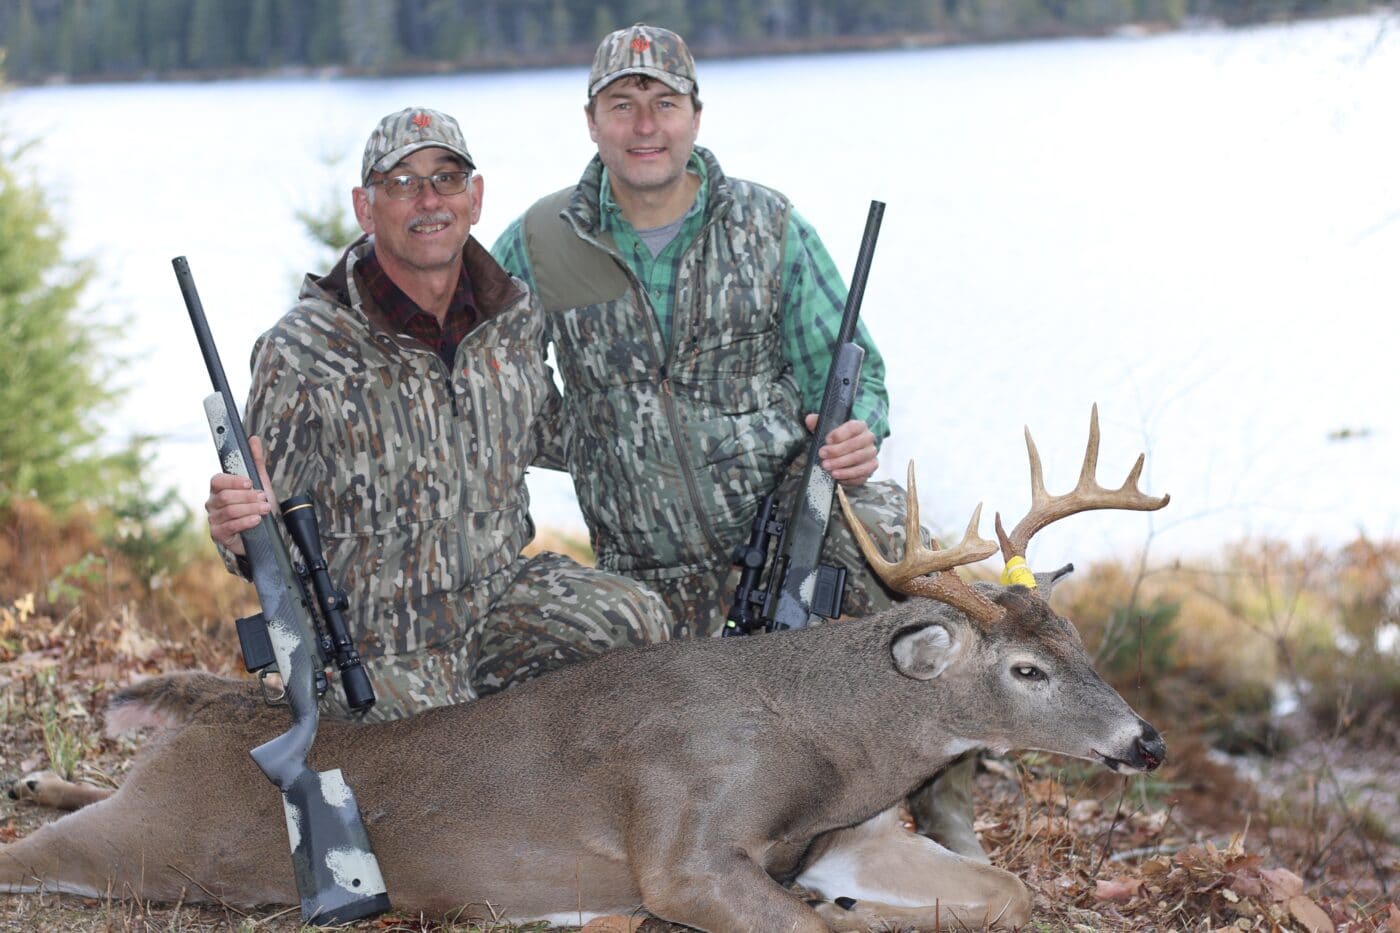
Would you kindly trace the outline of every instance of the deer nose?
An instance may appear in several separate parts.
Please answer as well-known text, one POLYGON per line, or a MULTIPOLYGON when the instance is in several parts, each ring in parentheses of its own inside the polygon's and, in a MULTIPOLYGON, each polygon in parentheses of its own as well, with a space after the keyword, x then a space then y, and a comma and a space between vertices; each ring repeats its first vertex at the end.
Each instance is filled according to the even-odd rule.
POLYGON ((1141 732, 1134 743, 1133 751, 1136 759, 1134 763, 1143 770, 1149 771, 1154 770, 1162 764, 1166 754, 1165 742, 1157 731, 1149 723, 1140 720, 1142 728, 1141 732))

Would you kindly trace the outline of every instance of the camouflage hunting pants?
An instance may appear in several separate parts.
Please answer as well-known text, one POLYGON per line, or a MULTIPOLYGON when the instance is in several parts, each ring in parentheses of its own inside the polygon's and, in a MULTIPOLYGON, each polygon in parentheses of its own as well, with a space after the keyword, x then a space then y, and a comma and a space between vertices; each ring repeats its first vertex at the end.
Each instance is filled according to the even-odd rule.
MULTIPOLYGON (((632 575, 657 591, 674 616, 671 638, 708 637, 718 635, 731 605, 740 574, 738 566, 721 564, 705 571, 662 579, 643 577, 641 572, 632 575)), ((821 561, 847 569, 843 617, 861 617, 879 612, 903 597, 885 587, 868 565, 838 505, 834 503, 821 554, 821 561)), ((852 506, 887 559, 896 560, 903 554, 906 492, 894 481, 880 481, 844 488, 852 506)), ((778 514, 785 516, 800 486, 806 458, 804 454, 790 465, 779 485, 776 498, 778 514)), ((924 530, 925 543, 930 538, 924 530)))
MULTIPOLYGON (((380 721, 402 718, 434 706, 456 704, 502 690, 549 671, 624 646, 639 646, 667 640, 671 626, 668 610, 657 595, 632 580, 582 566, 556 553, 542 552, 531 558, 521 557, 502 573, 514 573, 513 583, 492 606, 488 614, 454 644, 364 661, 377 701, 365 720, 380 721)), ((335 718, 349 718, 343 695, 337 682, 321 701, 324 713, 335 718)))

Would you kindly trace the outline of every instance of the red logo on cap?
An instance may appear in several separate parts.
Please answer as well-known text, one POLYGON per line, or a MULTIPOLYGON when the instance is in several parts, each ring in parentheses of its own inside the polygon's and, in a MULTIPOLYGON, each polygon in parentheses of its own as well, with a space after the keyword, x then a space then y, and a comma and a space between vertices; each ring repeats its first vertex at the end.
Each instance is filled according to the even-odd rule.
POLYGON ((631 40, 631 49, 638 54, 645 53, 649 48, 651 43, 645 36, 637 36, 631 40))
POLYGON ((412 123, 421 129, 428 127, 432 122, 432 118, 426 114, 422 113, 417 113, 412 119, 412 123))

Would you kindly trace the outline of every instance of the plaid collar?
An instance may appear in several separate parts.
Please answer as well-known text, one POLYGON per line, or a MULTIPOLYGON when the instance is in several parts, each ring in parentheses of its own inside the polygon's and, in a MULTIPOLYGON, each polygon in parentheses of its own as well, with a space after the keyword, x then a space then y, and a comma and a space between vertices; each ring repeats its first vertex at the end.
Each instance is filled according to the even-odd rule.
POLYGON ((456 349, 460 342, 476 325, 480 318, 470 280, 464 267, 460 272, 444 321, 440 326, 434 316, 422 310, 387 276, 372 249, 357 264, 356 271, 373 303, 394 328, 434 349, 450 368, 453 364, 456 349))

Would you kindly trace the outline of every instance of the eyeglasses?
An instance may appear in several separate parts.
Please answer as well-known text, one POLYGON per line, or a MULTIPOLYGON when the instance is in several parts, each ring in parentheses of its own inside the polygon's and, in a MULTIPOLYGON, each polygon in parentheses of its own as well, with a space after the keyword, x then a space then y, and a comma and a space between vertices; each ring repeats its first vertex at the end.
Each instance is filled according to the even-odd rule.
POLYGON ((415 198, 420 192, 425 182, 430 182, 435 192, 442 196, 451 196, 460 194, 466 190, 471 173, 467 171, 447 171, 425 176, 409 174, 394 175, 370 181, 369 185, 380 185, 388 198, 403 200, 415 198))

